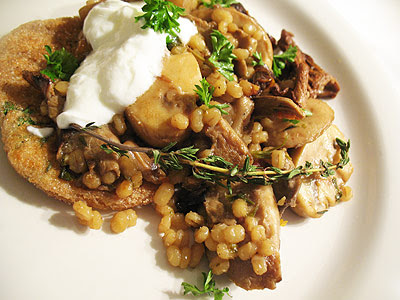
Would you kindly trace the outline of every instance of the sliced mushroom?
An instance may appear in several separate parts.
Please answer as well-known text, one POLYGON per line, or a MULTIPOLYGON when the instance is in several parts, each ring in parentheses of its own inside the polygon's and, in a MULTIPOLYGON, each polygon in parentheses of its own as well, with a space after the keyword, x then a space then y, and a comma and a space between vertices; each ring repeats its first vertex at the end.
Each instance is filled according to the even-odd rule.
POLYGON ((305 113, 294 101, 289 98, 271 95, 266 93, 262 93, 262 94, 254 98, 255 108, 254 117, 258 119, 271 116, 279 118, 284 118, 300 120, 305 117, 305 113))
POLYGON ((249 99, 251 98, 246 97, 242 97, 235 102, 233 106, 234 112, 232 115, 234 116, 233 120, 232 125, 231 125, 234 131, 238 133, 238 135, 242 137, 244 127, 248 125, 252 113, 254 108, 254 102, 249 99))
POLYGON ((200 70, 197 62, 193 55, 189 53, 184 53, 177 55, 173 55, 165 62, 162 77, 156 79, 151 87, 131 105, 126 108, 125 113, 127 118, 137 134, 145 141, 149 144, 156 147, 162 147, 172 142, 178 142, 186 138, 189 133, 189 128, 185 129, 180 129, 176 128, 171 125, 171 118, 178 113, 188 116, 195 107, 196 96, 194 90, 194 85, 199 83, 201 76, 200 70))
POLYGON ((23 75, 24 79, 32 86, 43 94, 46 100, 47 109, 47 113, 50 118, 55 121, 57 116, 62 112, 66 98, 65 96, 60 94, 56 92, 54 83, 46 76, 42 74, 38 73, 28 72, 24 72, 23 75))
MULTIPOLYGON (((268 133, 269 139, 268 137, 267 145, 276 147, 282 145, 287 148, 295 148, 300 147, 317 139, 331 124, 334 118, 334 112, 327 103, 323 102, 325 101, 309 98, 306 103, 305 109, 313 114, 306 117, 298 122, 293 120, 277 118, 273 116, 262 119, 262 124, 264 128, 268 133)), ((257 110, 257 104, 256 106, 256 112, 257 110)))
MULTIPOLYGON (((227 11, 231 14, 233 18, 233 22, 241 29, 246 23, 255 27, 256 31, 260 31, 263 33, 261 39, 257 41, 257 48, 253 51, 258 51, 262 56, 263 60, 270 69, 272 68, 273 54, 273 48, 270 40, 268 35, 262 27, 255 19, 243 13, 232 7, 227 8, 218 8, 218 9, 227 11)), ((210 8, 200 7, 199 9, 193 10, 190 14, 195 17, 202 19, 208 22, 212 22, 211 16, 214 10, 210 8)), ((247 33, 246 35, 243 30, 240 30, 239 30, 240 34, 245 36, 250 37, 247 33)))
POLYGON ((273 48, 271 42, 267 33, 257 21, 253 18, 239 11, 232 7, 229 8, 226 8, 226 10, 229 10, 233 17, 233 22, 241 28, 246 24, 250 24, 256 27, 256 31, 262 31, 262 39, 258 40, 256 52, 257 51, 261 53, 263 60, 270 70, 272 68, 273 54, 273 48))
MULTIPOLYGON (((301 185, 296 198, 296 206, 291 208, 300 216, 317 218, 322 216, 329 208, 335 205, 339 201, 345 184, 350 177, 353 171, 352 163, 348 163, 344 168, 336 171, 335 174, 325 178, 316 173, 310 177, 302 178, 301 185)), ((340 149, 336 143, 336 138, 345 139, 344 136, 335 125, 331 125, 317 140, 302 147, 295 150, 292 154, 293 161, 296 166, 304 165, 307 161, 312 163, 314 167, 319 167, 320 160, 334 164, 338 162, 340 158, 340 149)))
POLYGON ((265 227, 268 239, 272 240, 273 254, 265 258, 268 268, 267 272, 262 275, 257 275, 253 270, 251 260, 242 260, 238 257, 230 261, 230 267, 228 271, 229 278, 237 285, 247 290, 268 288, 273 290, 276 286, 276 283, 282 280, 281 279, 280 252, 279 254, 280 242, 279 234, 280 232, 280 217, 273 191, 271 186, 261 186, 256 188, 253 186, 248 188, 248 194, 250 195, 250 199, 258 206, 256 217, 260 219, 259 224, 265 227))
POLYGON ((243 166, 245 161, 246 157, 249 157, 252 164, 252 157, 249 150, 243 141, 237 133, 236 133, 225 119, 221 118, 219 122, 214 126, 205 126, 204 132, 207 136, 211 138, 212 142, 212 151, 215 155, 223 157, 226 160, 236 165, 243 166))

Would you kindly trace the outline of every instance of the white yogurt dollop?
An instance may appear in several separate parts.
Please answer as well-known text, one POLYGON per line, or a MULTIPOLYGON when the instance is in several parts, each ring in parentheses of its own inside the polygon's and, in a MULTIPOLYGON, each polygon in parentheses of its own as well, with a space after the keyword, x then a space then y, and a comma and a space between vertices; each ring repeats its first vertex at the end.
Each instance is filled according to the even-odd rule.
POLYGON ((48 127, 44 127, 40 128, 31 126, 27 126, 27 131, 34 135, 39 137, 42 138, 46 138, 50 136, 54 131, 54 128, 48 127))
MULTIPOLYGON (((117 0, 108 0, 97 5, 90 11, 84 22, 83 32, 87 40, 94 50, 87 56, 71 78, 67 93, 67 97, 63 112, 57 118, 58 128, 65 129, 73 122, 83 126, 90 122, 100 125, 110 122, 114 114, 123 112, 126 107, 135 102, 136 98, 140 96, 150 88, 157 76, 161 75, 163 64, 163 58, 170 54, 166 46, 166 34, 157 33, 151 29, 141 29, 143 21, 135 22, 135 17, 143 14, 141 7, 145 4, 141 2, 129 3, 117 0)), ((183 43, 187 43, 192 35, 197 34, 197 28, 189 20, 180 18, 181 30, 180 38, 183 43)))

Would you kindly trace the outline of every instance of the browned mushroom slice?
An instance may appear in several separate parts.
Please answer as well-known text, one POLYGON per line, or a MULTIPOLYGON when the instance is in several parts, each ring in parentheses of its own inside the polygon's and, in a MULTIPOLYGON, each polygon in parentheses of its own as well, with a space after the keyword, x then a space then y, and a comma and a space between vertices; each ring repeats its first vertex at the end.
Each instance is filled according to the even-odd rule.
POLYGON ((327 103, 323 102, 325 101, 309 98, 304 109, 312 113, 312 115, 308 116, 301 120, 295 121, 297 120, 283 119, 278 119, 275 117, 269 117, 262 119, 262 124, 264 128, 268 133, 268 138, 267 145, 276 147, 282 145, 287 148, 295 148, 300 147, 317 139, 331 124, 334 118, 334 112, 327 103))
POLYGON ((250 157, 252 163, 252 157, 249 150, 243 141, 239 136, 232 128, 229 124, 225 119, 221 118, 219 122, 214 126, 206 126, 204 131, 207 136, 211 138, 213 144, 211 149, 214 154, 222 157, 226 160, 236 165, 242 166, 244 164, 246 157, 250 157))
MULTIPOLYGON (((313 98, 335 98, 340 89, 339 83, 333 76, 329 74, 318 65, 314 61, 310 56, 302 52, 296 44, 293 39, 294 35, 286 30, 282 30, 280 40, 279 38, 278 44, 279 48, 283 51, 287 50, 289 46, 297 46, 296 64, 298 68, 302 64, 307 64, 309 68, 308 72, 308 88, 309 96, 313 98)), ((300 74, 302 72, 296 71, 300 74)))
POLYGON ((235 101, 235 102, 233 106, 234 112, 233 116, 232 125, 231 125, 234 131, 237 132, 242 138, 244 127, 248 125, 252 113, 254 108, 254 102, 250 100, 251 99, 247 97, 243 97, 235 101))
MULTIPOLYGON (((332 206, 336 205, 337 201, 340 200, 344 186, 350 177, 353 171, 352 163, 348 163, 344 168, 336 171, 334 175, 325 178, 317 174, 302 179, 300 188, 296 200, 296 205, 292 208, 299 216, 318 218, 332 206)), ((331 125, 318 139, 298 149, 292 154, 293 160, 296 166, 304 165, 307 161, 312 163, 315 166, 319 166, 320 160, 334 164, 338 163, 340 156, 340 149, 336 143, 336 138, 345 139, 344 136, 335 125, 331 125)))
POLYGON ((28 72, 24 72, 23 75, 24 79, 32 86, 43 94, 46 100, 47 112, 48 116, 54 121, 56 121, 56 117, 62 112, 64 105, 66 97, 55 91, 55 87, 52 81, 46 76, 42 74, 38 73, 28 72))
POLYGON ((127 118, 137 134, 145 141, 149 144, 156 147, 162 147, 172 142, 178 142, 186 138, 189 133, 189 128, 183 129, 176 128, 171 125, 171 118, 178 113, 188 116, 195 106, 196 97, 194 92, 195 84, 198 84, 201 79, 201 75, 197 61, 191 53, 184 53, 170 56, 164 65, 162 77, 156 79, 152 86, 131 105, 126 108, 125 113, 127 118))
POLYGON ((265 258, 267 266, 267 270, 263 275, 258 275, 254 272, 251 260, 242 260, 238 257, 231 261, 228 273, 229 278, 237 285, 247 290, 268 288, 273 290, 276 286, 276 283, 281 281, 281 272, 279 248, 280 248, 280 240, 279 236, 280 228, 280 217, 273 191, 271 186, 261 186, 257 188, 251 187, 249 189, 250 199, 258 205, 256 216, 259 220, 259 224, 265 227, 268 238, 272 243, 273 253, 265 258))
POLYGON ((279 118, 283 118, 300 120, 304 118, 305 114, 304 110, 299 107, 294 101, 288 98, 284 97, 276 96, 264 93, 254 98, 255 108, 254 117, 258 119, 265 117, 271 116, 279 118))
MULTIPOLYGON (((192 11, 191 15, 204 20, 208 22, 212 22, 212 13, 216 10, 222 10, 227 11, 231 14, 233 18, 233 22, 241 29, 246 25, 246 26, 250 25, 255 27, 256 31, 262 33, 262 35, 258 41, 251 37, 245 33, 245 35, 252 39, 257 43, 257 48, 252 50, 260 52, 261 53, 263 60, 270 69, 272 68, 273 54, 273 48, 270 40, 268 35, 262 27, 255 19, 243 13, 232 7, 226 8, 215 8, 213 9, 201 7, 201 8, 192 11)), ((238 30, 243 34, 245 32, 242 30, 238 30)))

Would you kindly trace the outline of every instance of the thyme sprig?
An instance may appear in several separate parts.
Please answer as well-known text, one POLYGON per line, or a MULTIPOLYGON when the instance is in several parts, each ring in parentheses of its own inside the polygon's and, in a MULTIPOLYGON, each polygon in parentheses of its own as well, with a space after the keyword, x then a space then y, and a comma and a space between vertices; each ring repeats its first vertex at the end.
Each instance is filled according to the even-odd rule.
POLYGON ((250 157, 246 157, 242 168, 231 163, 219 156, 213 155, 203 158, 197 158, 196 154, 200 150, 190 146, 176 150, 172 150, 176 145, 176 143, 172 143, 162 149, 158 149, 142 147, 134 147, 114 142, 97 134, 92 131, 86 131, 80 126, 76 124, 70 124, 71 127, 106 142, 107 148, 118 153, 122 153, 127 154, 127 151, 138 152, 144 152, 153 157, 155 166, 156 164, 165 171, 174 170, 181 170, 186 166, 191 167, 193 176, 196 178, 210 182, 227 188, 230 194, 232 194, 232 183, 237 182, 241 182, 245 184, 266 185, 270 185, 281 180, 289 180, 297 176, 308 176, 314 173, 319 173, 324 177, 334 175, 334 170, 342 168, 349 163, 349 157, 350 141, 346 142, 336 137, 336 142, 340 149, 341 158, 337 164, 321 161, 319 166, 315 166, 311 163, 307 161, 304 165, 288 170, 284 170, 274 167, 268 167, 264 168, 250 164, 250 157))

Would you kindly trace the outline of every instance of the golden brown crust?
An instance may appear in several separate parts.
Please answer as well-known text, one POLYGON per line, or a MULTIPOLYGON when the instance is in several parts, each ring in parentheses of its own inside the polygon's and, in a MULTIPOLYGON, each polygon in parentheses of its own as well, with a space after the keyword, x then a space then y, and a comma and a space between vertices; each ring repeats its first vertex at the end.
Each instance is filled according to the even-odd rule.
MULTIPOLYGON (((156 188, 153 184, 145 183, 128 198, 120 199, 112 192, 89 190, 78 187, 65 180, 59 179, 60 168, 55 158, 55 136, 44 143, 37 137, 29 133, 26 129, 26 124, 18 125, 23 114, 21 111, 9 111, 6 116, 0 111, 0 121, 2 138, 7 156, 11 164, 19 174, 44 191, 49 195, 65 202, 70 203, 80 200, 86 201, 88 205, 98 209, 109 209, 120 210, 139 205, 145 205, 151 202, 156 188)), ((37 111, 42 100, 42 95, 29 85, 22 77, 22 71, 28 71, 37 72, 45 67, 45 61, 43 55, 45 45, 49 45, 54 49, 59 49, 63 47, 70 51, 77 45, 82 25, 80 18, 76 17, 29 22, 19 27, 0 39, 0 109, 7 101, 23 108, 30 107, 37 111)))

